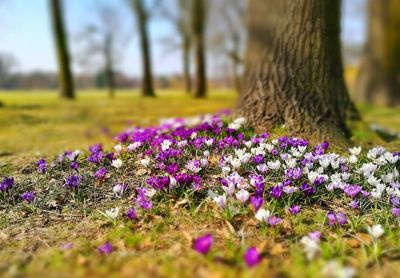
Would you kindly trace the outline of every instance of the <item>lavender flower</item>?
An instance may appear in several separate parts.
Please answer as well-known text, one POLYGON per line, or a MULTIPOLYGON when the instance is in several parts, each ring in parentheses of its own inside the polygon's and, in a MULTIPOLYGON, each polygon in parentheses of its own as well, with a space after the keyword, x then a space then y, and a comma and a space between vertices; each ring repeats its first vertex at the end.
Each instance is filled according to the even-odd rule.
POLYGON ((251 247, 247 249, 243 257, 245 262, 248 267, 253 267, 257 265, 261 262, 262 258, 261 254, 258 251, 255 247, 251 247))
POLYGON ((360 191, 361 193, 362 187, 358 185, 347 185, 343 190, 346 195, 352 198, 354 198, 360 191))
POLYGON ((40 174, 44 174, 45 173, 47 169, 47 165, 45 160, 43 159, 39 159, 41 160, 38 160, 36 164, 37 166, 37 172, 42 173, 40 174))
POLYGON ((100 168, 100 169, 96 171, 95 176, 97 180, 101 180, 105 179, 106 176, 108 172, 106 168, 104 167, 100 168))
POLYGON ((104 245, 99 246, 97 250, 98 250, 100 254, 105 255, 109 254, 113 252, 113 247, 111 243, 107 242, 103 244, 104 245))
POLYGON ((335 215, 334 213, 330 211, 327 215, 329 223, 327 223, 331 226, 338 225, 343 225, 347 223, 347 219, 345 214, 343 212, 339 212, 335 215))
POLYGON ((392 208, 391 213, 392 211, 393 216, 398 217, 400 216, 400 208, 394 208, 396 207, 392 208))
POLYGON ((292 205, 288 210, 290 214, 294 215, 298 215, 296 214, 300 213, 301 209, 302 208, 298 205, 292 205))
POLYGON ((194 240, 192 247, 194 250, 201 254, 206 255, 210 250, 212 246, 213 242, 213 238, 211 234, 207 234, 205 235, 200 237, 194 240))
POLYGON ((75 161, 73 161, 72 163, 71 161, 70 168, 73 170, 78 171, 79 167, 79 163, 75 161))
POLYGON ((250 200, 251 205, 254 207, 255 211, 258 211, 261 207, 263 205, 264 201, 263 197, 255 195, 256 196, 252 196, 250 200))
POLYGON ((275 226, 281 223, 282 221, 282 219, 278 217, 274 216, 270 216, 268 219, 268 224, 272 226, 275 226))
POLYGON ((12 188, 14 184, 14 177, 5 177, 1 183, 0 184, 0 191, 4 192, 5 191, 12 188))
POLYGON ((77 189, 79 185, 81 182, 81 177, 73 174, 73 175, 68 176, 65 182, 65 186, 69 189, 77 189))
POLYGON ((126 215, 129 219, 133 221, 134 220, 136 219, 137 215, 136 211, 134 207, 131 207, 126 213, 126 215))
POLYGON ((35 192, 31 191, 28 191, 24 192, 22 195, 21 193, 21 198, 24 200, 28 202, 33 202, 33 201, 35 197, 35 192))

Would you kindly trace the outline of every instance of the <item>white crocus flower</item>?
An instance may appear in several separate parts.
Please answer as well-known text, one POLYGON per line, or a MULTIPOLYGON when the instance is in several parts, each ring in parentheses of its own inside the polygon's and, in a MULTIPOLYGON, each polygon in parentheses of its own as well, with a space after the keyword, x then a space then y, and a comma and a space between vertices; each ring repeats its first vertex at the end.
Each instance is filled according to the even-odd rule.
POLYGON ((268 168, 274 170, 276 170, 280 168, 281 164, 282 163, 278 160, 274 161, 269 161, 267 164, 268 168))
POLYGON ((322 270, 322 274, 324 277, 341 278, 351 278, 356 276, 356 271, 353 267, 345 266, 340 265, 338 261, 333 260, 326 263, 322 270))
POLYGON ((169 149, 172 143, 172 142, 166 139, 161 143, 161 149, 164 151, 169 149))
POLYGON ((224 209, 226 205, 226 194, 222 194, 224 195, 221 195, 213 197, 214 202, 222 209, 224 209))
POLYGON ((118 217, 119 211, 119 207, 115 207, 117 208, 112 208, 108 210, 105 211, 105 215, 114 220, 118 217))
POLYGON ((370 192, 372 197, 376 199, 381 199, 382 195, 382 191, 381 191, 376 188, 374 188, 374 190, 373 188, 371 192, 370 192))
POLYGON ((268 220, 270 216, 270 211, 268 210, 262 209, 262 208, 258 210, 255 216, 256 219, 261 222, 266 223, 267 223, 268 220))
POLYGON ((361 152, 362 149, 359 145, 358 147, 354 147, 349 149, 350 154, 354 156, 358 156, 361 152))
POLYGON ((358 161, 358 157, 354 155, 350 155, 348 159, 348 162, 352 164, 354 164, 358 161))
POLYGON ((320 251, 320 249, 319 242, 313 239, 308 236, 304 236, 300 241, 300 242, 303 246, 306 257, 309 260, 311 260, 317 256, 320 251))
POLYGON ((125 189, 125 185, 122 184, 118 184, 113 187, 113 191, 116 197, 120 198, 122 195, 125 189))
POLYGON ((118 169, 118 168, 122 167, 123 163, 121 159, 115 159, 114 161, 113 159, 111 165, 116 168, 118 169))
POLYGON ((236 158, 233 159, 232 158, 230 162, 233 168, 234 169, 238 169, 241 165, 242 163, 240 159, 236 158))
POLYGON ((114 146, 114 150, 118 153, 121 153, 123 148, 122 149, 122 145, 118 144, 114 146))
POLYGON ((132 152, 139 148, 142 144, 141 142, 135 142, 130 144, 129 144, 127 148, 128 153, 129 152, 132 152))
POLYGON ((247 201, 250 195, 250 194, 247 190, 243 189, 242 189, 235 194, 237 199, 241 202, 244 203, 247 201))
POLYGON ((384 229, 383 229, 381 224, 375 224, 375 225, 368 227, 367 230, 370 235, 375 241, 384 234, 384 229))
POLYGON ((308 173, 308 177, 309 181, 313 184, 319 175, 317 172, 312 171, 308 173))
POLYGON ((140 160, 140 162, 144 167, 148 167, 150 163, 150 158, 146 157, 146 158, 140 160))

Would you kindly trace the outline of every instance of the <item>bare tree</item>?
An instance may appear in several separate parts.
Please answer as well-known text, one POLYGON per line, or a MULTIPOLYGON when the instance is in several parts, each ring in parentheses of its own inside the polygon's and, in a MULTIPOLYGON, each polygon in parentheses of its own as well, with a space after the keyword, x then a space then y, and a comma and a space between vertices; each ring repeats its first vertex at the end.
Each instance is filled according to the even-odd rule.
POLYGON ((195 80, 194 97, 199 98, 205 98, 207 94, 206 64, 205 49, 205 27, 207 15, 207 0, 193 0, 192 11, 192 25, 193 43, 195 50, 195 80))
POLYGON ((101 74, 105 76, 105 80, 108 88, 108 93, 110 98, 114 98, 115 94, 115 79, 116 65, 122 54, 122 50, 127 42, 127 33, 124 29, 120 21, 121 15, 116 7, 108 5, 96 6, 95 13, 96 17, 93 22, 87 23, 82 32, 77 37, 77 44, 79 43, 83 44, 80 49, 80 53, 77 55, 79 64, 84 67, 88 66, 92 69, 100 70, 101 74), (98 68, 98 64, 100 64, 100 69, 98 68), (97 63, 99 59, 101 63, 97 63))
POLYGON ((369 0, 369 16, 368 37, 364 52, 360 69, 356 84, 356 95, 360 101, 377 104, 394 106, 400 104, 400 5, 398 0, 380 0, 382 1, 369 0))
POLYGON ((191 59, 190 59, 192 44, 192 31, 190 27, 191 11, 192 0, 174 0, 174 2, 168 1, 162 1, 163 6, 161 6, 161 16, 169 21, 173 25, 175 30, 179 36, 178 42, 176 42, 175 36, 169 36, 162 39, 163 44, 173 50, 180 49, 182 50, 182 57, 183 73, 185 85, 185 90, 189 95, 192 90, 192 83, 190 69, 191 59))
POLYGON ((356 116, 356 111, 350 99, 344 83, 340 43, 340 0, 321 1, 293 0, 250 0, 248 8, 249 16, 248 24, 249 36, 246 58, 246 91, 242 94, 239 103, 239 113, 247 118, 249 122, 261 129, 270 129, 278 125, 284 125, 292 134, 309 136, 315 139, 328 139, 335 142, 342 142, 349 134, 346 124, 346 119, 349 114, 356 116))
POLYGON ((150 42, 148 32, 148 24, 150 16, 150 9, 146 8, 144 0, 130 0, 132 9, 135 15, 138 29, 140 37, 140 45, 142 61, 143 76, 142 79, 142 95, 147 97, 151 97, 155 96, 153 85, 153 81, 151 59, 151 55, 150 42))
POLYGON ((59 85, 61 97, 69 99, 73 99, 75 97, 73 79, 70 66, 70 58, 68 46, 68 40, 64 25, 63 4, 62 0, 49 0, 49 6, 50 10, 53 34, 57 58, 59 79, 59 85))
POLYGON ((7 81, 10 79, 14 69, 17 64, 15 57, 10 54, 6 53, 0 53, 0 88, 5 86, 7 85, 7 81))
POLYGON ((216 0, 210 3, 212 6, 210 20, 212 22, 210 30, 211 44, 216 56, 222 56, 228 59, 231 65, 231 73, 235 89, 239 94, 242 89, 243 58, 247 33, 245 23, 245 18, 247 1, 243 0, 216 0))

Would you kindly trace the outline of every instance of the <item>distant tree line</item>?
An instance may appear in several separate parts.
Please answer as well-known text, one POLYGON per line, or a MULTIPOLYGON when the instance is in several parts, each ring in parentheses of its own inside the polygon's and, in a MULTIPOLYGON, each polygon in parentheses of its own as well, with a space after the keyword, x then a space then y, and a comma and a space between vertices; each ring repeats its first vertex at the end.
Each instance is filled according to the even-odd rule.
MULTIPOLYGON (((286 16, 280 9, 285 5, 292 10, 290 17, 302 21, 309 11, 322 12, 326 9, 332 9, 326 15, 326 26, 315 26, 321 29, 321 34, 317 36, 318 28, 306 35, 316 37, 309 43, 321 42, 317 46, 334 57, 336 62, 331 64, 328 58, 313 58, 325 63, 320 65, 329 68, 330 73, 318 72, 332 77, 328 80, 337 80, 333 85, 337 87, 335 97, 324 108, 335 102, 341 104, 336 108, 331 110, 345 118, 347 113, 356 114, 342 79, 343 72, 341 59, 340 40, 330 41, 326 44, 329 49, 324 50, 322 42, 334 33, 340 35, 341 1, 335 0, 328 6, 315 6, 302 0, 289 4, 285 1, 229 0, 125 0, 125 10, 129 12, 135 20, 132 26, 138 39, 136 47, 140 50, 142 74, 140 83, 142 96, 155 96, 155 80, 152 63, 152 41, 150 23, 159 16, 174 26, 175 34, 167 34, 162 43, 165 48, 174 51, 178 48, 182 53, 182 75, 185 91, 197 98, 206 97, 210 78, 207 74, 208 58, 212 57, 213 62, 223 59, 230 63, 227 71, 232 78, 230 82, 241 95, 241 100, 246 99, 249 91, 249 76, 260 76, 263 72, 268 76, 277 70, 274 60, 281 56, 285 63, 299 63, 291 55, 300 55, 288 50, 283 53, 281 48, 270 45, 274 40, 275 29, 286 24, 286 30, 280 36, 279 42, 284 45, 284 37, 297 23, 291 20, 285 23, 286 16), (262 61, 267 68, 261 68, 257 63, 262 61), (268 11, 264 10, 264 5, 270 5, 268 11), (260 17, 260 22, 254 22, 260 17), (305 8, 302 12, 298 8, 305 8), (342 95, 338 92, 347 92, 342 95)), ((123 28, 130 21, 122 20, 114 6, 99 4, 97 14, 98 20, 83 26, 79 41, 85 45, 78 57, 72 55, 69 46, 72 42, 68 37, 64 15, 65 0, 48 0, 58 67, 58 79, 56 83, 62 97, 72 99, 75 95, 74 89, 76 85, 71 70, 71 55, 76 62, 81 56, 87 58, 85 62, 95 55, 102 57, 102 66, 96 69, 97 75, 94 83, 108 88, 110 97, 114 96, 115 87, 120 86, 117 81, 118 63, 121 59, 120 49, 132 35, 122 32, 123 28)), ((397 0, 378 1, 370 0, 369 9, 368 40, 363 52, 363 58, 355 88, 351 88, 356 99, 366 102, 390 105, 400 104, 400 55, 400 7, 397 0)), ((11 80, 5 80, 13 62, 9 59, 0 59, 0 86, 10 87, 11 80)), ((291 68, 284 67, 286 76, 306 74, 307 70, 290 72, 291 68)), ((303 54, 297 58, 305 58, 310 46, 305 45, 298 51, 303 54)), ((288 45, 295 45, 302 37, 292 36, 288 45)), ((318 90, 326 90, 326 84, 318 84, 318 90)), ((307 57, 311 59, 315 54, 313 49, 307 57)), ((314 70, 308 74, 314 76, 318 71, 314 70)), ((276 85, 271 91, 277 91, 276 85)), ((285 86, 290 83, 285 79, 285 86)))

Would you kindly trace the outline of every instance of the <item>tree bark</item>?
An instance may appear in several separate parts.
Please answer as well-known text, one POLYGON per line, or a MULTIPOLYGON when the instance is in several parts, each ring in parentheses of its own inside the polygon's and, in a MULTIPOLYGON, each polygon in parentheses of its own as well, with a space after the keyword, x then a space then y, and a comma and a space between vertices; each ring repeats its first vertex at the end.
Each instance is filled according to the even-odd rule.
POLYGON ((112 49, 113 43, 112 36, 111 34, 107 34, 105 38, 105 46, 104 50, 105 62, 105 71, 108 88, 109 97, 114 99, 115 95, 115 82, 114 78, 113 59, 112 49))
POLYGON ((195 80, 194 97, 199 98, 205 98, 207 94, 206 68, 205 56, 204 41, 204 28, 206 17, 206 13, 205 0, 194 0, 193 5, 193 12, 192 16, 193 20, 193 41, 195 49, 195 80))
POLYGON ((340 0, 323 1, 291 0, 250 0, 248 8, 248 18, 249 41, 246 54, 245 85, 246 90, 240 97, 238 108, 239 113, 247 118, 250 123, 261 129, 269 129, 283 124, 292 135, 308 136, 318 140, 327 139, 339 142, 350 136, 345 121, 349 114, 358 115, 350 99, 344 83, 340 43, 340 0))
POLYGON ((184 35, 183 40, 183 65, 184 75, 185 89, 186 93, 191 94, 192 90, 192 84, 190 70, 190 38, 188 35, 184 35))
POLYGON ((397 0, 381 0, 379 1, 369 0, 369 16, 368 37, 362 60, 360 70, 356 82, 356 96, 361 102, 391 106, 400 105, 400 2, 397 0))
POLYGON ((61 0, 49 0, 49 4, 53 34, 54 39, 57 58, 58 68, 59 83, 60 97, 68 99, 72 99, 75 97, 73 79, 70 67, 70 59, 68 47, 68 41, 64 26, 64 21, 63 17, 62 4, 61 0))
POLYGON ((139 31, 140 35, 140 43, 142 62, 143 75, 142 82, 142 95, 146 97, 154 97, 155 95, 153 85, 153 81, 151 61, 150 45, 148 33, 148 14, 144 5, 144 0, 132 0, 133 7, 135 12, 139 31))

